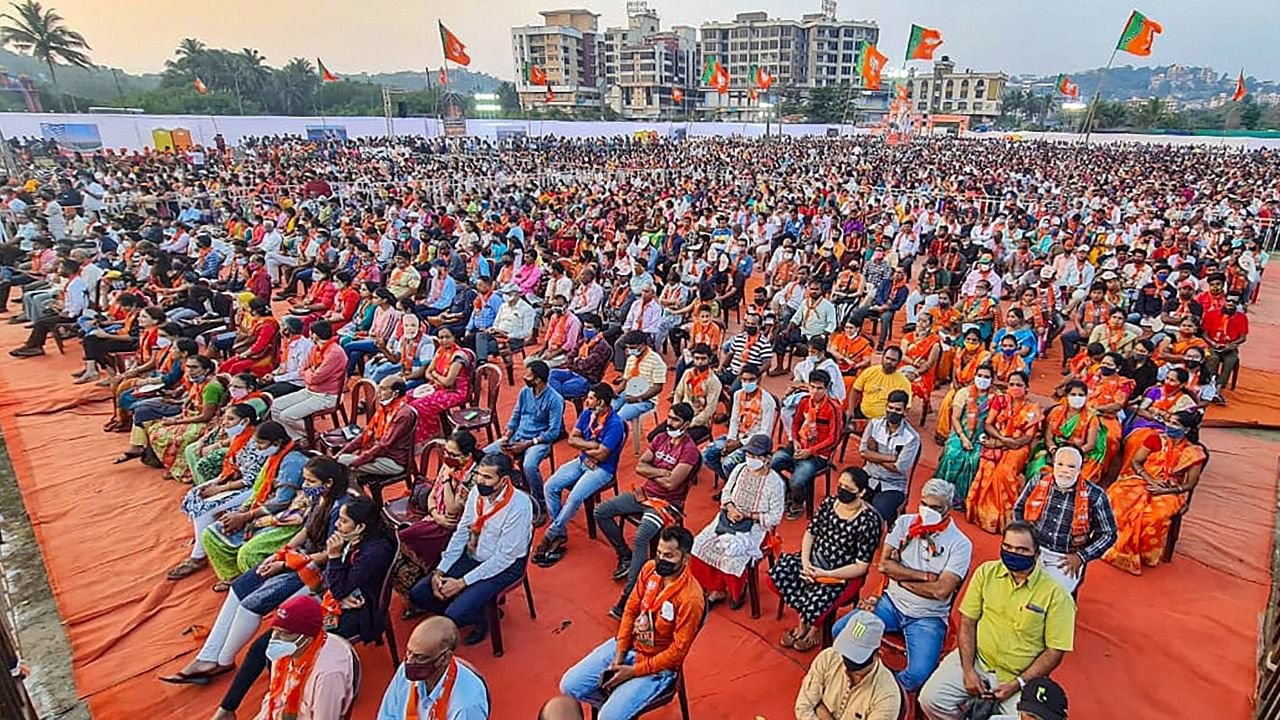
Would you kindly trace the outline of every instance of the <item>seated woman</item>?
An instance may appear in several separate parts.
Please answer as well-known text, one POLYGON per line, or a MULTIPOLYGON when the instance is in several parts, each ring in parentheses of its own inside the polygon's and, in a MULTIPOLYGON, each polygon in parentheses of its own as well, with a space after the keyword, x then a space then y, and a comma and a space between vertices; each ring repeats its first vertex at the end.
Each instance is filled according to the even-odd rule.
MULTIPOLYGON (((358 321, 347 325, 339 334, 339 341, 348 356, 348 376, 356 375, 367 358, 377 353, 380 344, 385 345, 390 343, 398 328, 401 314, 396 308, 396 298, 388 289, 375 287, 371 290, 366 287, 362 292, 370 292, 367 309, 362 313, 358 311, 356 316, 358 321), (360 319, 365 316, 369 317, 367 324, 360 319)), ((372 286, 370 282, 363 286, 372 286)))
POLYGON ((440 327, 437 336, 438 348, 424 375, 424 383, 411 393, 410 403, 419 413, 415 440, 420 443, 441 435, 441 414, 452 408, 462 406, 469 396, 473 367, 472 356, 469 351, 457 345, 454 333, 447 327, 440 327))
MULTIPOLYGON (((951 365, 950 387, 939 405, 937 422, 935 432, 935 441, 940 445, 944 444, 951 431, 952 407, 956 393, 961 389, 970 386, 973 382, 979 367, 983 365, 990 365, 991 353, 982 346, 981 333, 975 328, 964 330, 962 345, 954 354, 951 365)), ((962 493, 956 496, 963 498, 962 493)))
MULTIPOLYGON (((224 461, 240 433, 224 432, 230 426, 211 422, 210 426, 200 438, 187 444, 183 452, 185 459, 185 467, 190 473, 186 476, 170 472, 173 478, 199 485, 221 475, 225 465, 224 461)), ((267 417, 269 397, 261 393, 258 378, 250 373, 243 373, 229 379, 229 402, 239 404, 247 404, 254 410, 255 419, 267 417)), ((249 428, 239 428, 240 432, 249 429, 257 422, 251 422, 249 428)), ((224 409, 223 416, 225 421, 227 414, 224 409)))
MULTIPOLYGON (((314 465, 320 458, 309 461, 301 451, 295 449, 282 425, 274 421, 266 421, 257 430, 258 447, 268 457, 255 481, 249 498, 243 502, 239 510, 228 510, 220 515, 201 532, 200 541, 220 582, 214 586, 215 591, 225 591, 231 579, 255 565, 288 541, 320 493, 318 488, 328 482, 336 482, 336 477, 318 477, 317 472, 329 468, 328 464, 314 465), (313 477, 310 494, 299 491, 308 475, 313 477)), ((345 467, 340 475, 345 479, 345 467)))
MULTIPOLYGON (((1088 383, 1090 388, 1088 405, 1098 416, 1101 423, 1100 442, 1103 446, 1103 454, 1100 460, 1099 477, 1106 473, 1112 462, 1117 456, 1121 447, 1122 429, 1118 413, 1127 405, 1134 382, 1118 373, 1124 362, 1122 356, 1116 352, 1108 352, 1101 360, 1099 366, 1099 374, 1093 382, 1088 383)), ((1090 481, 1098 482, 1096 478, 1086 477, 1090 481)))
POLYGON ((356 277, 354 289, 358 298, 356 308, 349 322, 342 326, 336 333, 339 338, 339 342, 345 349, 351 342, 367 338, 370 332, 377 307, 374 302, 374 295, 379 286, 376 282, 372 282, 356 277))
POLYGON ((213 336, 211 344, 214 349, 223 352, 230 352, 238 347, 243 347, 251 343, 256 327, 250 308, 250 303, 256 297, 250 292, 246 291, 238 293, 235 297, 235 304, 231 310, 235 320, 236 329, 219 332, 213 336))
POLYGON ((183 359, 199 352, 198 344, 193 340, 180 337, 180 329, 176 324, 166 323, 156 328, 155 337, 149 337, 145 331, 139 338, 139 345, 135 364, 114 378, 112 388, 113 411, 112 418, 102 427, 105 432, 128 432, 131 428, 134 409, 148 398, 139 388, 156 382, 168 390, 177 386, 182 379, 183 359))
MULTIPOLYGON (((416 485, 411 492, 409 500, 409 514, 422 518, 399 532, 401 551, 394 573, 396 589, 407 599, 412 588, 435 569, 459 521, 472 483, 472 475, 479 459, 483 456, 473 435, 466 431, 456 431, 444 443, 434 483, 416 485)), ((405 614, 417 614, 407 608, 405 614)))
POLYGON ((1005 334, 997 344, 997 352, 992 356, 993 384, 997 389, 1002 390, 1008 387, 1009 379, 1012 374, 1016 372, 1029 376, 1030 371, 1027 358, 1021 354, 1027 349, 1018 345, 1016 337, 1011 334, 1005 334))
POLYGON ((1101 474, 1101 462, 1105 452, 1105 439, 1102 434, 1102 422, 1095 410, 1087 406, 1088 386, 1082 380, 1072 379, 1065 384, 1065 395, 1060 402, 1049 409, 1046 415, 1043 433, 1033 452, 1025 473, 1027 480, 1039 478, 1041 468, 1050 463, 1058 448, 1065 445, 1072 445, 1084 453, 1084 467, 1081 474, 1088 481, 1096 483, 1101 474))
POLYGON ((968 519, 989 533, 1000 533, 1012 519, 1013 507, 1025 484, 1023 472, 1031 454, 1031 446, 1038 440, 1043 414, 1040 407, 1027 397, 1028 379, 1025 373, 1016 371, 1010 375, 1007 391, 992 400, 991 409, 984 424, 985 435, 980 438, 980 458, 977 470, 965 501, 968 519))
POLYGON ((1182 510, 1189 494, 1197 484, 1208 456, 1204 447, 1188 436, 1198 432, 1201 416, 1199 412, 1189 410, 1173 414, 1163 432, 1146 430, 1132 434, 1129 440, 1134 450, 1122 469, 1119 479, 1106 490, 1114 513, 1118 531, 1117 541, 1102 559, 1132 574, 1141 574, 1142 566, 1156 566, 1162 559, 1172 518, 1182 510))
POLYGON ((924 313, 917 317, 916 327, 902 338, 901 347, 904 354, 903 372, 911 378, 912 395, 928 403, 934 390, 936 379, 937 365, 943 351, 941 338, 934 330, 934 316, 928 313, 924 313))
MULTIPOLYGON (((1005 346, 1002 342, 1005 337, 1012 337, 1019 357, 1025 362, 1025 368, 1014 368, 1023 370, 1030 376, 1034 360, 1038 357, 1040 344, 1036 331, 1028 321, 1024 310, 1015 305, 1010 307, 1006 313, 1004 326, 995 332, 993 339, 994 346, 1003 350, 1005 346)), ((997 366, 997 385, 1007 378, 1007 373, 1002 379, 1000 373, 1001 368, 997 366)))
POLYGON ((108 377, 99 384, 109 386, 115 373, 109 358, 112 353, 132 352, 138 349, 138 342, 143 328, 142 317, 147 314, 150 327, 155 327, 164 321, 164 312, 159 308, 143 309, 144 300, 141 296, 133 294, 122 294, 116 302, 124 315, 121 321, 104 326, 100 324, 84 333, 82 343, 85 366, 83 371, 75 380, 75 385, 100 381, 104 370, 108 377))
POLYGON ((149 402, 134 414, 130 446, 115 460, 118 464, 140 456, 144 464, 158 468, 173 468, 179 461, 183 465, 180 470, 185 473, 185 457, 181 456, 186 444, 198 438, 205 429, 207 423, 214 419, 226 398, 226 389, 213 374, 215 366, 211 359, 197 354, 185 358, 181 395, 167 398, 163 404, 149 402), (180 405, 170 402, 181 397, 180 405))
POLYGON ((976 369, 972 383, 956 392, 950 408, 951 420, 948 424, 951 430, 944 444, 935 476, 949 482, 956 488, 955 505, 961 508, 967 498, 972 481, 977 471, 982 445, 978 442, 986 422, 991 403, 996 394, 992 387, 994 372, 990 365, 982 365, 976 369))
MULTIPOLYGON (((193 466, 197 486, 188 491, 181 505, 181 511, 190 518, 194 527, 194 539, 190 557, 169 572, 168 579, 175 580, 184 578, 208 565, 203 544, 199 541, 203 530, 224 512, 241 506, 252 497, 252 488, 268 456, 264 450, 273 447, 270 440, 259 436, 257 422, 266 415, 249 403, 236 403, 225 409, 217 430, 228 442, 223 449, 200 458, 193 466), (220 458, 217 471, 209 471, 214 458, 220 458)), ((290 488, 288 498, 281 500, 281 507, 287 506, 295 488, 290 488)))
POLYGON ((836 610, 835 604, 843 597, 847 598, 862 585, 880 541, 883 522, 878 512, 865 499, 870 492, 868 475, 861 468, 851 467, 840 473, 837 496, 824 499, 805 532, 800 552, 783 554, 769 572, 770 584, 786 604, 800 614, 797 626, 787 631, 781 639, 782 645, 804 653, 821 643, 820 623, 826 615, 836 610))
POLYGON ((236 355, 222 363, 220 371, 230 374, 250 373, 259 378, 264 377, 276 368, 281 339, 279 322, 274 318, 269 304, 263 300, 255 298, 249 301, 248 312, 242 314, 242 321, 248 326, 240 329, 244 331, 244 338, 238 338, 231 349, 236 355))
POLYGON ((781 521, 786 499, 786 485, 780 475, 769 467, 768 462, 772 454, 772 442, 768 434, 757 434, 748 439, 744 446, 746 460, 733 468, 721 493, 719 514, 694 538, 690 570, 706 592, 708 602, 714 603, 729 599, 732 608, 740 607, 745 598, 748 565, 763 558, 762 546, 767 537, 781 521))
MULTIPOLYGON (((435 341, 425 330, 425 326, 414 312, 410 310, 399 314, 396 330, 391 340, 385 343, 378 341, 377 354, 366 362, 365 376, 376 383, 393 374, 400 374, 410 389, 423 384, 426 372, 435 356, 435 341)), ((405 299, 404 303, 412 305, 412 299, 405 299)))
POLYGON ((1140 429, 1149 429, 1162 430, 1172 415, 1183 411, 1195 409, 1197 405, 1196 399, 1185 388, 1190 376, 1185 367, 1170 367, 1162 382, 1153 386, 1144 393, 1133 414, 1126 424, 1125 431, 1126 435, 1140 429))

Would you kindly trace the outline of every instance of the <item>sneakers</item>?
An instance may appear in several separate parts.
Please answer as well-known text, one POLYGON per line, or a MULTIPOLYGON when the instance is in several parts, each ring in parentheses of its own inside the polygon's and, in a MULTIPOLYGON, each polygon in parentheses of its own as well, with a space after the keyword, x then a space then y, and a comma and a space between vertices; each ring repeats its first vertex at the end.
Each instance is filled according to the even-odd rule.
POLYGON ((621 580, 627 577, 630 571, 632 559, 630 555, 619 556, 617 564, 611 575, 611 579, 615 581, 621 580))
POLYGON ((43 348, 38 348, 23 346, 10 351, 10 355, 14 357, 30 357, 45 355, 43 348))
POLYGON ((795 520, 804 516, 805 508, 802 503, 790 503, 786 509, 786 519, 791 520, 795 520))

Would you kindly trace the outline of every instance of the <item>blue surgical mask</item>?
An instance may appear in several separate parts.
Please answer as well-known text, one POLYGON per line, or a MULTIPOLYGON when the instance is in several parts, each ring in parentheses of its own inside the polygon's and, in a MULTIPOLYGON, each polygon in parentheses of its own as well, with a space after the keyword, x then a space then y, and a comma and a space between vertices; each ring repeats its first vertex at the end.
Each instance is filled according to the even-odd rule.
POLYGON ((641 353, 641 349, 637 348, 627 348, 627 354, 632 357, 638 357, 641 353))
POLYGON ((587 328, 583 328, 583 334, 584 338, 589 340, 594 338, 598 334, 598 330, 587 328))
POLYGON ((1028 571, 1034 567, 1037 561, 1036 556, 1025 556, 1003 550, 1001 550, 1000 557, 1002 562, 1010 572, 1019 573, 1028 571))
POLYGON ((246 428, 246 423, 241 422, 233 426, 225 428, 225 432, 228 437, 233 439, 238 436, 246 428))
POLYGON ((1173 440, 1176 440, 1184 438, 1186 434, 1185 428, 1177 427, 1165 426, 1165 432, 1166 436, 1173 440))
POLYGON ((259 452, 265 457, 270 457, 275 455, 279 450, 278 446, 273 445, 259 452))
POLYGON ((299 649, 295 643, 279 639, 272 638, 268 643, 265 653, 269 662, 274 663, 295 653, 299 649))
POLYGON ((321 485, 320 486, 310 487, 305 486, 301 488, 303 493, 310 499, 315 500, 322 496, 325 490, 325 486, 321 485))
POLYGON ((742 390, 749 394, 755 392, 759 387, 758 382, 744 382, 741 386, 742 390))

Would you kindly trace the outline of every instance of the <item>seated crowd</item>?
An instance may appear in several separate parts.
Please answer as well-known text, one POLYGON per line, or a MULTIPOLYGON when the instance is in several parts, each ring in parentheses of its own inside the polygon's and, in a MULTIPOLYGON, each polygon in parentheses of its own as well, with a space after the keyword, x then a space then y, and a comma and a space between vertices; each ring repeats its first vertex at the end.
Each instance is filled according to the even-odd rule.
MULTIPOLYGON (((607 610, 619 629, 565 672, 542 718, 580 717, 585 702, 607 720, 632 718, 673 693, 685 658, 714 605, 758 607, 758 576, 795 615, 779 644, 800 654, 821 648, 797 692, 795 718, 894 720, 909 705, 933 720, 967 718, 973 704, 1041 720, 1066 718, 1066 694, 1050 677, 1073 647, 1077 597, 1095 560, 1138 574, 1169 557, 1172 534, 1210 457, 1198 434, 1207 407, 1227 402, 1264 266, 1251 207, 1237 199, 1082 200, 1063 214, 1034 187, 980 204, 959 193, 935 202, 801 181, 779 195, 765 187, 672 193, 658 204, 639 186, 621 185, 607 202, 585 186, 401 186, 376 201, 267 181, 255 202, 144 206, 117 180, 118 211, 88 211, 80 200, 95 174, 86 164, 33 199, 22 185, 5 188, 4 207, 23 221, 0 257, 0 302, 20 288, 18 322, 33 326, 15 357, 41 356, 46 341, 79 338, 85 364, 73 382, 109 388, 114 410, 105 430, 130 436, 115 463, 140 462, 189 487, 179 509, 192 522, 192 551, 168 572, 171 581, 207 574, 225 599, 197 656, 163 681, 191 685, 234 673, 214 719, 233 718, 252 685, 266 674, 260 719, 339 720, 354 703, 361 645, 383 641, 392 587, 406 619, 430 615, 412 631, 377 718, 489 718, 493 688, 455 652, 497 633, 490 602, 526 579, 527 562, 552 569, 579 543, 578 516, 613 548, 618 595, 607 610), (714 513, 692 512, 689 501, 700 478, 711 481, 714 513), (973 532, 1000 535, 999 558, 974 558, 973 532), (941 451, 932 478, 916 473, 925 441, 941 451), (888 635, 900 636, 906 662, 890 663, 888 635), (784 552, 783 523, 800 539, 784 552)), ((319 147, 278 140, 292 152, 256 156, 292 178, 337 180, 319 147)), ((690 157, 664 141, 653 148, 582 146, 602 157, 690 157)), ((800 153, 817 141, 795 140, 783 152, 800 153)), ((953 174, 945 148, 930 158, 953 174)))

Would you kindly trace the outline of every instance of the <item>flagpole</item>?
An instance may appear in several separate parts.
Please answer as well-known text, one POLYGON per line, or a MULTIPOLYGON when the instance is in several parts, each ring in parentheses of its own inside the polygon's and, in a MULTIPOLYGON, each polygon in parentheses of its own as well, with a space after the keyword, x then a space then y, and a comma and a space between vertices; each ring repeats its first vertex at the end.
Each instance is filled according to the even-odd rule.
POLYGON ((1111 68, 1119 49, 1119 42, 1117 42, 1107 64, 1099 78, 1099 83, 1097 87, 1089 109, 1086 114, 1085 119, 1085 135, 1084 142, 1086 146, 1089 144, 1093 122, 1096 112, 1097 107, 1100 102, 1101 94, 1105 79, 1111 68))

